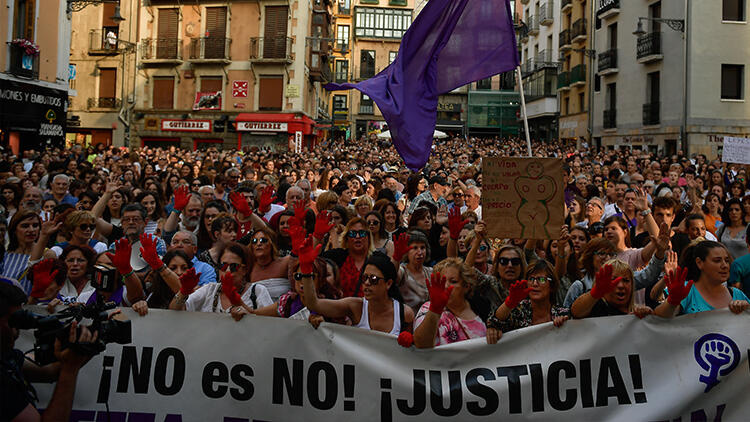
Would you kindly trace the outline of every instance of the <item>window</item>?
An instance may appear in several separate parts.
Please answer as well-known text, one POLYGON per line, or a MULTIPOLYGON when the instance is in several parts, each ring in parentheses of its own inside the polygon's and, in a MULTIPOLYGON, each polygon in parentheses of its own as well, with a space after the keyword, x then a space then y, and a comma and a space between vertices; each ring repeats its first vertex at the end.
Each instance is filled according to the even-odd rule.
POLYGON ((337 49, 344 50, 348 49, 349 41, 350 27, 347 25, 337 25, 337 38, 336 36, 337 49))
POLYGON ((338 13, 340 14, 349 15, 350 13, 350 0, 340 0, 337 2, 338 8, 338 13))
POLYGON ((616 83, 612 83, 607 85, 606 98, 605 103, 606 101, 606 110, 616 110, 616 83))
POLYGON ((561 114, 566 115, 570 113, 568 113, 569 109, 569 98, 565 98, 564 101, 563 113, 561 114))
POLYGON ((178 57, 178 35, 179 13, 178 9, 169 8, 171 9, 158 9, 157 46, 156 59, 174 59, 178 57))
POLYGON ((333 109, 334 111, 341 110, 347 110, 347 96, 345 95, 334 95, 333 100, 333 109))
POLYGON ((601 79, 600 75, 596 74, 594 76, 594 91, 596 92, 600 92, 601 88, 601 79))
POLYGON ((745 21, 745 4, 746 0, 723 0, 722 9, 722 20, 727 21, 745 21))
POLYGON ((653 20, 654 19, 661 19, 661 2, 659 1, 649 6, 649 16, 651 19, 649 22, 651 28, 650 32, 654 33, 655 32, 661 32, 661 23, 653 20))
POLYGON ((201 77, 200 82, 200 92, 219 92, 223 91, 223 79, 221 76, 215 77, 201 77))
POLYGON ((660 72, 652 72, 647 74, 647 102, 653 104, 659 103, 660 99, 660 72))
POLYGON ((489 78, 481 79, 476 82, 476 89, 479 90, 490 90, 491 88, 491 77, 489 78))
POLYGON ((389 65, 394 62, 396 58, 398 53, 397 51, 389 51, 389 65))
POLYGON ((335 65, 335 75, 334 75, 336 83, 343 83, 348 81, 348 60, 336 60, 335 65))
POLYGON ((608 27, 609 47, 611 49, 616 49, 617 47, 617 23, 615 22, 608 27))
POLYGON ((115 68, 99 68, 99 97, 97 103, 97 107, 104 108, 116 108, 117 99, 116 101, 117 72, 115 68))
POLYGON ((586 111, 585 94, 586 93, 582 92, 578 94, 579 98, 579 111, 582 113, 586 111))
POLYGON ((743 99, 743 91, 744 65, 722 64, 721 73, 721 98, 724 99, 739 100, 743 99))
POLYGON ((264 110, 279 111, 282 109, 283 93, 283 76, 279 75, 280 76, 260 76, 259 87, 259 100, 258 104, 259 110, 264 110))
POLYGON ((173 109, 174 93, 174 77, 153 77, 153 109, 173 109))
POLYGON ((204 57, 207 59, 218 59, 225 58, 227 13, 227 7, 206 7, 206 13, 204 51, 204 57))
POLYGON ((15 14, 14 19, 13 38, 22 38, 30 40, 34 40, 34 26, 36 10, 35 4, 35 0, 15 0, 14 13, 15 14))
POLYGON ((363 93, 361 93, 360 108, 359 113, 362 114, 374 114, 374 110, 373 101, 370 97, 363 93))
POLYGON ((361 50, 360 67, 360 78, 365 79, 373 77, 375 74, 375 64, 376 52, 373 50, 361 50))
POLYGON ((411 10, 401 9, 389 9, 362 7, 355 8, 355 36, 360 37, 387 38, 388 39, 401 39, 411 23, 411 10))

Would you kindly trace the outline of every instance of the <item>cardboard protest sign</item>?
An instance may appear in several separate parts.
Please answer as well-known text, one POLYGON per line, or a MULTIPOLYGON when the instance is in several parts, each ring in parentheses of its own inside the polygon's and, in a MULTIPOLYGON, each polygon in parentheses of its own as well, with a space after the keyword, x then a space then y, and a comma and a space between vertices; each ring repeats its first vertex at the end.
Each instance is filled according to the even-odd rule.
POLYGON ((722 156, 722 161, 727 163, 750 164, 750 138, 724 137, 722 156))
POLYGON ((482 195, 482 209, 489 236, 501 238, 545 239, 557 239, 564 221, 564 187, 562 179, 562 160, 554 158, 528 158, 494 157, 484 159, 482 165, 483 178, 482 195))

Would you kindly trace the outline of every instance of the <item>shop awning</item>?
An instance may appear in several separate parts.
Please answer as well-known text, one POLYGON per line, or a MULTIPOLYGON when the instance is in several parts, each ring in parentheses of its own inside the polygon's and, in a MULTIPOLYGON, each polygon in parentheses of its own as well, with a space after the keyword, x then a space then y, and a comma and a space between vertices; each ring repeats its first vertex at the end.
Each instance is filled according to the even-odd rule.
MULTIPOLYGON (((236 119, 237 124, 241 122, 276 123, 284 124, 286 127, 286 132, 293 134, 299 130, 305 135, 311 135, 315 126, 315 121, 304 115, 299 115, 292 113, 240 113, 236 119)), ((247 129, 249 132, 253 129, 247 129)))

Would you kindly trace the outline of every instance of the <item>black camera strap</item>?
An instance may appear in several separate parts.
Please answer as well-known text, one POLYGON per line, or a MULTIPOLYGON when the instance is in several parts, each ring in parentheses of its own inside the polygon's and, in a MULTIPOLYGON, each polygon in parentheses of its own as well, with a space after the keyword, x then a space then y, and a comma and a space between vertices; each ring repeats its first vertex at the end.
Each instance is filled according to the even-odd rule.
POLYGON ((5 378, 10 380, 14 383, 23 388, 29 403, 35 403, 39 400, 35 389, 32 384, 27 381, 23 375, 22 369, 25 357, 20 350, 13 349, 10 355, 0 360, 0 374, 5 378))

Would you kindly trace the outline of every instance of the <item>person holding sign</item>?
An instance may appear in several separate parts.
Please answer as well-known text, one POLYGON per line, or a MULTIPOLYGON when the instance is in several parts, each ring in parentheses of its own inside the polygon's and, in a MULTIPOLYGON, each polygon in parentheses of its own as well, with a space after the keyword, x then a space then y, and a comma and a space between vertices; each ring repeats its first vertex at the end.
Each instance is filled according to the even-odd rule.
POLYGON ((730 255, 725 246, 720 243, 712 241, 702 241, 694 245, 689 246, 683 253, 683 262, 687 264, 686 268, 671 272, 666 279, 667 288, 669 292, 667 300, 657 307, 654 314, 666 318, 671 318, 677 315, 709 311, 723 308, 727 308, 735 314, 739 314, 750 308, 750 304, 746 295, 738 288, 729 287, 725 284, 729 278, 730 270, 730 255))
POLYGON ((553 178, 544 174, 544 168, 542 164, 536 162, 532 162, 527 165, 526 170, 527 176, 520 176, 515 181, 515 189, 518 195, 521 199, 521 204, 517 211, 517 218, 522 227, 520 238, 538 239, 551 237, 546 228, 550 215, 547 203, 555 196, 556 188, 556 184, 553 178))
POLYGON ((519 281, 511 285, 509 295, 502 304, 487 321, 487 344, 495 344, 503 333, 518 329, 552 321, 556 327, 560 327, 568 319, 569 309, 558 306, 555 302, 556 293, 559 286, 559 280, 556 275, 553 267, 547 260, 539 260, 531 263, 525 274, 526 280, 519 281))
POLYGON ((474 272, 459 259, 455 258, 449 258, 440 262, 435 266, 428 285, 430 300, 422 305, 415 320, 414 345, 418 348, 430 348, 441 345, 486 336, 486 328, 484 322, 473 311, 467 299, 475 283, 474 272))

